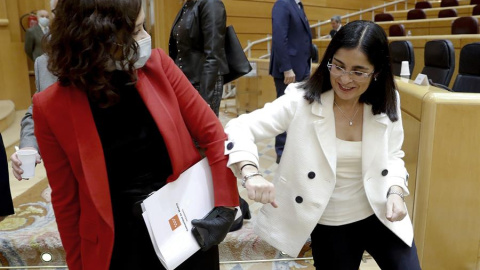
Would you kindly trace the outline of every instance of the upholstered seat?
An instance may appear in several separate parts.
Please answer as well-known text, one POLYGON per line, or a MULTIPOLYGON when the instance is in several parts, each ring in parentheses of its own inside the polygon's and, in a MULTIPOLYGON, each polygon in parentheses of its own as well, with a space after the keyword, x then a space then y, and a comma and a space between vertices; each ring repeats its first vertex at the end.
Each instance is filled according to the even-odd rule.
POLYGON ((440 6, 442 7, 459 6, 458 0, 441 0, 441 2, 440 6))
POLYGON ((440 10, 438 14, 438 18, 454 17, 458 17, 458 13, 457 13, 456 9, 443 9, 445 10, 440 10))
POLYGON ((404 36, 406 35, 405 30, 405 28, 403 24, 394 24, 389 27, 389 35, 390 37, 397 36, 404 36))
POLYGON ((457 19, 452 23, 452 34, 478 34, 479 29, 478 28, 478 19, 474 17, 461 17, 457 19))
POLYGON ((426 19, 427 16, 426 15, 425 11, 422 9, 413 9, 409 11, 408 10, 407 16, 407 20, 413 20, 422 19, 426 19))
POLYGON ((374 18, 375 23, 376 22, 385 21, 394 21, 394 18, 392 14, 388 13, 379 13, 381 14, 376 14, 374 18))
POLYGON ((424 55, 424 61, 425 65, 421 73, 426 75, 435 83, 441 84, 447 86, 449 85, 452 76, 455 68, 455 54, 453 45, 451 41, 447 40, 433 40, 429 41, 425 44, 424 55))
POLYGON ((463 47, 460 52, 459 65, 459 70, 452 89, 456 92, 471 92, 480 93, 480 42, 467 44, 463 47))
POLYGON ((432 8, 432 4, 428 1, 420 1, 415 4, 415 9, 425 9, 432 8))
POLYGON ((401 67, 402 61, 409 61, 409 67, 411 76, 414 68, 415 62, 414 52, 412 44, 410 41, 392 41, 389 45, 390 56, 391 60, 392 70, 393 74, 400 77, 401 67))

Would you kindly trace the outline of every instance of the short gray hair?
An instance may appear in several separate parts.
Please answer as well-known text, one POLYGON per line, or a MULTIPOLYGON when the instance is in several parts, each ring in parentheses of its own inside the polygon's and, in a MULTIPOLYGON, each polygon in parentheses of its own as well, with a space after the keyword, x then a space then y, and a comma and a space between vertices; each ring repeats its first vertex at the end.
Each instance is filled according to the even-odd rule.
POLYGON ((341 23, 341 17, 337 15, 336 15, 332 17, 331 16, 331 20, 332 20, 338 23, 341 23))

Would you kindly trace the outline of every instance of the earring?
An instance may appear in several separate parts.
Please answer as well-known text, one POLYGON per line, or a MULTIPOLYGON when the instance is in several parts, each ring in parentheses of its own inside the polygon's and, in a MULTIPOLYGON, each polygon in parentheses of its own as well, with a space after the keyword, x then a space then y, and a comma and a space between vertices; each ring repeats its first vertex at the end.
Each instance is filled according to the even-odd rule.
POLYGON ((374 80, 375 81, 377 81, 377 77, 375 75, 374 80))

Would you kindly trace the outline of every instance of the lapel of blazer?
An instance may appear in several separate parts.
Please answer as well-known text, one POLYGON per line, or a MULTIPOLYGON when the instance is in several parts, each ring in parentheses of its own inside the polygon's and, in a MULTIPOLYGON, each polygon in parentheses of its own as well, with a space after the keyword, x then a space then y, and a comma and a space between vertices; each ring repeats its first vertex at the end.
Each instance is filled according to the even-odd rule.
POLYGON ((384 140, 385 137, 384 134, 386 132, 389 121, 389 119, 387 115, 383 113, 378 115, 372 115, 372 106, 364 103, 363 122, 362 145, 362 175, 364 175, 369 168, 374 158, 379 147, 385 147, 386 143, 384 140))
POLYGON ((150 81, 142 70, 138 70, 138 80, 136 87, 141 97, 156 123, 165 142, 171 161, 173 173, 167 180, 168 181, 172 180, 172 178, 182 172, 182 168, 178 167, 184 163, 180 161, 181 155, 176 155, 176 150, 180 148, 180 146, 174 144, 179 142, 178 133, 178 129, 176 125, 176 121, 183 121, 183 119, 176 119, 170 112, 168 102, 164 102, 168 98, 162 98, 161 90, 170 86, 168 85, 153 85, 153 83, 164 83, 165 80, 157 80, 154 82, 150 81))
POLYGON ((80 90, 73 88, 67 90, 70 97, 70 108, 74 130, 77 139, 80 158, 86 184, 90 193, 91 198, 99 213, 105 221, 113 230, 113 219, 112 208, 110 199, 109 184, 103 150, 86 94, 80 90))
POLYGON ((301 10, 295 0, 290 0, 290 2, 303 23, 304 26, 309 34, 310 36, 311 34, 310 27, 305 15, 304 11, 301 10))
POLYGON ((336 175, 336 164, 337 160, 336 143, 335 120, 333 113, 333 90, 323 93, 321 99, 321 104, 315 101, 312 106, 312 113, 319 116, 319 120, 314 121, 314 127, 316 134, 317 138, 319 142, 324 155, 334 176, 336 175))

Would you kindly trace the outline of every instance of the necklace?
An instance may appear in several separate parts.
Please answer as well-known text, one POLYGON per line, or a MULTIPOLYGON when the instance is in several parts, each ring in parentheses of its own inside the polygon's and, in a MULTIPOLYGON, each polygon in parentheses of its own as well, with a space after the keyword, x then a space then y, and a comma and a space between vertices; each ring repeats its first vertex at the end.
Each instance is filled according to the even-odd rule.
POLYGON ((343 111, 334 100, 334 103, 340 111, 344 117, 345 118, 348 120, 349 120, 349 125, 352 126, 353 124, 353 120, 354 120, 357 113, 358 113, 359 108, 358 106, 352 118, 347 117, 345 113, 343 111))

